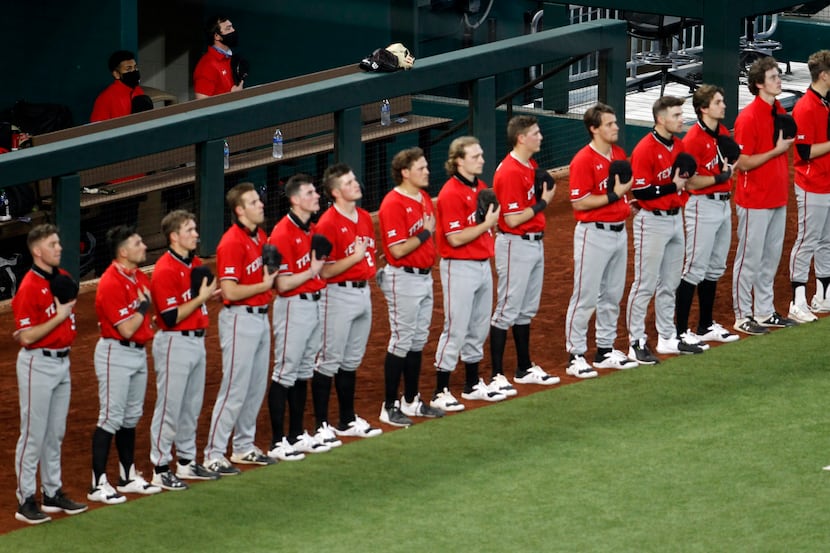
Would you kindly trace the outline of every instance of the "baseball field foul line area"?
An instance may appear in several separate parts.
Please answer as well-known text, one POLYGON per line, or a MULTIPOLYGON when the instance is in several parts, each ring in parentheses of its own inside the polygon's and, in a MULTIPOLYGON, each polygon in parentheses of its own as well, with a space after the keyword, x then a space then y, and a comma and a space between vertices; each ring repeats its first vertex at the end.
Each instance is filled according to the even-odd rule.
POLYGON ((820 551, 826 549, 825 517, 830 473, 820 470, 830 462, 826 401, 830 391, 823 341, 830 323, 824 320, 760 337, 750 337, 697 356, 681 357, 573 386, 555 388, 477 410, 420 424, 377 440, 363 440, 307 460, 251 470, 236 478, 193 486, 187 494, 163 494, 0 536, 0 551, 44 551, 267 551, 410 552, 414 550, 491 551, 747 551, 820 551))

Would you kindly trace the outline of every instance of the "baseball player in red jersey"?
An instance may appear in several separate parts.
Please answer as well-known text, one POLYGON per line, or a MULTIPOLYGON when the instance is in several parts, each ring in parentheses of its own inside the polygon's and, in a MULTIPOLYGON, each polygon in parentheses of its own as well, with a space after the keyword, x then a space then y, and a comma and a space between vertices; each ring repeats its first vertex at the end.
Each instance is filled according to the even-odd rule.
POLYGON ((632 178, 622 183, 619 175, 609 176, 611 162, 626 160, 626 153, 617 144, 619 129, 613 108, 604 104, 597 104, 584 113, 583 120, 592 142, 577 152, 570 164, 570 198, 577 222, 574 232, 574 285, 565 320, 566 345, 570 358, 567 373, 580 378, 590 378, 599 375, 593 368, 612 369, 626 369, 636 367, 638 363, 614 348, 621 299, 624 291, 628 245, 628 239, 625 222, 631 212, 626 195, 631 188, 632 178), (596 312, 596 331, 597 353, 592 366, 586 361, 588 324, 596 312))
POLYGON ((94 362, 99 392, 99 415, 92 442, 92 459, 93 483, 87 499, 108 504, 116 504, 126 501, 125 493, 152 494, 161 492, 161 488, 147 482, 134 468, 136 426, 142 415, 147 381, 147 359, 145 344, 154 337, 147 313, 151 304, 150 283, 148 277, 138 268, 146 259, 146 245, 133 227, 121 225, 107 231, 107 243, 114 259, 102 276, 97 287, 95 305, 101 336, 95 347, 94 362), (120 477, 115 491, 108 482, 106 470, 109 451, 113 436, 118 452, 120 477))
POLYGON ((20 434, 15 451, 16 493, 19 505, 15 519, 30 524, 38 524, 52 520, 43 512, 77 514, 86 510, 88 506, 73 501, 62 492, 61 469, 61 446, 65 431, 71 388, 69 352, 77 332, 73 311, 75 299, 62 303, 53 295, 51 283, 59 275, 69 279, 68 273, 59 268, 62 250, 56 226, 47 224, 34 227, 28 234, 27 243, 34 265, 21 281, 11 303, 16 325, 14 338, 22 346, 18 354, 16 367, 20 410, 20 434), (36 499, 38 466, 40 467, 43 511, 38 507, 36 499))
MULTIPOLYGON (((439 266, 443 291, 444 323, 436 351, 435 365, 440 374, 453 372, 460 358, 465 368, 465 391, 469 393, 476 387, 490 389, 479 376, 479 364, 483 357, 483 345, 488 333, 492 306, 493 288, 490 261, 494 253, 494 227, 497 223, 500 210, 497 204, 489 206, 483 220, 477 220, 479 191, 489 187, 477 177, 483 172, 484 162, 483 151, 477 138, 469 136, 455 139, 450 145, 445 168, 450 178, 444 184, 438 196, 436 214, 437 233, 436 240, 441 260, 439 266)), ((492 394, 486 394, 486 400, 497 401, 517 392, 503 374, 496 372, 492 376, 492 394)))
POLYGON ((161 222, 162 233, 168 239, 168 250, 156 263, 151 281, 151 293, 158 329, 152 343, 157 395, 150 431, 150 459, 154 466, 153 484, 172 491, 188 489, 182 479, 215 480, 220 476, 196 462, 196 430, 204 395, 206 359, 204 337, 209 323, 206 302, 217 290, 218 280, 202 277, 194 296, 191 276, 193 269, 202 266, 202 262, 194 253, 198 244, 195 215, 183 210, 175 210, 164 217, 161 222), (178 459, 176 472, 169 468, 174 444, 178 459))
POLYGON ((238 43, 238 35, 231 21, 227 17, 219 15, 208 18, 206 32, 208 48, 195 67, 193 75, 193 84, 196 99, 201 99, 225 93, 238 91, 244 89, 244 80, 238 84, 234 83, 231 64, 232 50, 238 43))
POLYGON ((230 189, 226 195, 226 204, 231 211, 234 221, 221 239, 216 252, 217 275, 225 307, 220 312, 218 320, 220 345, 222 352, 222 379, 212 414, 208 439, 204 452, 204 467, 223 476, 238 474, 240 470, 230 463, 262 465, 273 464, 272 460, 255 445, 256 421, 266 389, 270 351, 270 328, 268 318, 268 308, 272 297, 276 271, 271 272, 263 266, 262 248, 267 238, 265 232, 259 227, 264 221, 264 206, 251 182, 243 182, 230 189), (233 452, 229 463, 225 456, 231 433, 233 433, 233 452))
POLYGON ((277 287, 279 294, 274 303, 273 327, 274 339, 274 364, 268 396, 268 403, 272 432, 271 446, 268 454, 271 458, 288 461, 304 459, 306 452, 326 452, 332 447, 305 432, 303 423, 308 384, 313 376, 314 361, 321 347, 320 308, 321 291, 325 286, 325 281, 320 276, 324 259, 318 258, 311 248, 314 227, 310 217, 319 210, 319 197, 310 175, 298 174, 291 177, 285 185, 285 194, 291 205, 288 213, 274 227, 268 241, 282 253, 282 263, 278 270, 277 287), (286 403, 289 410, 289 423, 287 436, 284 427, 286 403))
MULTIPOLYGON (((422 362, 422 351, 428 337, 433 305, 433 282, 431 274, 435 258, 435 248, 432 237, 435 227, 433 203, 426 191, 429 185, 428 163, 421 148, 414 147, 397 152, 391 163, 391 175, 396 186, 385 195, 378 212, 382 250, 388 264, 378 271, 377 279, 388 306, 390 337, 384 364, 385 394, 384 400, 387 411, 394 408, 398 398, 398 391, 402 375, 404 380, 404 400, 402 407, 411 408, 406 416, 426 416, 440 412, 425 410, 419 394, 419 380, 422 362)), ((434 396, 430 407, 443 411, 463 409, 448 390, 448 372, 447 379, 434 396)))
MULTIPOLYGON (((503 357, 508 329, 512 326, 517 355, 517 366, 513 381, 524 384, 552 385, 559 382, 559 377, 547 374, 530 359, 530 323, 538 310, 541 294, 544 269, 544 249, 542 240, 546 224, 544 209, 553 199, 555 187, 545 188, 538 199, 535 194, 534 187, 538 165, 531 157, 541 149, 542 136, 536 117, 521 114, 510 119, 507 126, 507 139, 512 149, 495 170, 493 190, 501 207, 498 224, 500 232, 495 241, 496 272, 498 276, 497 305, 491 319, 490 341, 492 369, 495 374, 504 374, 503 357)), ((493 399, 498 390, 478 385, 462 394, 463 399, 493 399)))
POLYGON ((736 211, 738 216, 738 241, 733 270, 733 307, 736 319, 734 329, 749 334, 765 334, 769 327, 792 326, 799 323, 778 314, 774 306, 774 281, 782 251, 786 220, 786 206, 788 199, 788 161, 786 153, 795 138, 785 138, 782 131, 775 137, 775 116, 784 113, 784 109, 776 99, 782 88, 780 70, 774 57, 763 57, 751 65, 747 75, 747 84, 755 99, 740 112, 735 122, 735 139, 741 149, 735 192, 736 211))
POLYGON ((793 300, 790 306, 789 317, 799 322, 809 322, 817 318, 809 310, 821 313, 830 312, 830 299, 826 296, 830 285, 830 154, 830 137, 828 133, 828 121, 830 117, 830 103, 827 98, 830 87, 830 50, 821 50, 811 55, 808 62, 812 82, 805 94, 796 103, 793 114, 798 130, 795 143, 795 192, 798 210, 798 233, 790 255, 790 278, 793 290, 793 300), (816 291, 808 308, 806 296, 806 286, 812 260, 816 276, 816 291))
POLYGON ((332 380, 337 391, 341 422, 351 420, 354 408, 357 369, 362 361, 371 328, 371 298, 369 282, 376 274, 374 227, 371 216, 366 210, 356 207, 362 196, 361 186, 350 167, 344 164, 335 164, 324 171, 323 188, 333 204, 319 219, 315 232, 327 238, 332 245, 332 250, 320 272, 327 285, 323 290, 320 302, 322 338, 322 347, 318 355, 312 383, 312 393, 318 440, 327 445, 340 445, 328 422, 328 411, 332 380))
POLYGON ((721 123, 726 113, 723 91, 720 87, 703 84, 693 94, 693 105, 698 119, 683 139, 684 150, 695 158, 698 172, 687 180, 686 187, 689 198, 684 210, 685 222, 686 256, 681 280, 676 292, 676 305, 675 318, 677 335, 690 332, 688 322, 695 289, 697 289, 699 301, 699 318, 696 335, 702 341, 731 342, 738 339, 738 335, 730 332, 713 320, 713 309, 718 279, 724 274, 732 235, 730 200, 732 184, 731 178, 733 168, 718 147, 718 136, 729 136, 729 132, 721 123))
POLYGON ((682 99, 664 95, 653 104, 654 129, 634 147, 631 158, 634 182, 631 190, 641 209, 635 216, 633 223, 634 245, 634 279, 629 292, 627 308, 627 324, 630 343, 629 356, 642 364, 654 364, 659 361, 649 350, 645 328, 645 318, 649 303, 653 297, 658 336, 657 351, 664 354, 703 353, 704 347, 696 338, 688 334, 677 335, 674 323, 675 293, 681 277, 685 248, 683 223, 681 209, 688 197, 685 188, 687 177, 680 176, 680 169, 672 166, 683 149, 683 143, 674 135, 682 130, 682 99))
POLYGON ((96 122, 129 115, 133 112, 133 98, 146 94, 139 85, 140 79, 140 73, 133 53, 125 50, 113 52, 108 61, 108 66, 114 80, 96 99, 89 122, 96 122))

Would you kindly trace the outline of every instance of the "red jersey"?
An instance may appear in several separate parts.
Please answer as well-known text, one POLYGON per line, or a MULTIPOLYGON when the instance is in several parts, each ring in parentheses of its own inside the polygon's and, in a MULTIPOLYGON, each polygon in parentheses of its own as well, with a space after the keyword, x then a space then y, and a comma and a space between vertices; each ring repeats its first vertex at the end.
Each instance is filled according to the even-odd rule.
POLYGON ((120 117, 128 115, 132 113, 132 98, 136 96, 140 96, 145 94, 141 87, 137 86, 133 89, 124 84, 121 80, 116 79, 96 98, 90 120, 90 122, 96 122, 120 117))
POLYGON ((424 269, 431 268, 435 261, 435 246, 433 240, 427 240, 411 252, 399 259, 394 258, 389 250, 390 246, 404 242, 410 237, 419 234, 423 229, 423 216, 434 214, 433 204, 426 191, 421 190, 418 197, 412 197, 401 191, 396 187, 386 194, 378 211, 382 248, 388 264, 397 267, 410 267, 424 269))
MULTIPOLYGON (((311 236, 316 230, 315 225, 311 224, 308 231, 302 230, 290 215, 286 215, 276 224, 269 238, 269 242, 276 246, 282 256, 282 260, 278 275, 287 276, 304 272, 310 269, 311 259, 311 236)), ((318 275, 291 290, 280 293, 280 296, 287 297, 294 296, 303 293, 312 293, 320 290, 326 286, 326 281, 318 275)))
POLYGON ((452 247, 447 239, 448 235, 460 232, 465 228, 477 225, 476 218, 478 192, 488 187, 481 179, 477 180, 477 187, 473 188, 453 175, 443 186, 438 196, 436 218, 436 239, 440 256, 447 259, 483 260, 494 256, 494 237, 492 228, 472 241, 458 247, 452 247))
MULTIPOLYGON (((267 238, 265 233, 261 228, 257 228, 253 235, 245 228, 236 222, 226 231, 217 247, 216 258, 217 275, 220 280, 232 280, 241 285, 260 284, 263 279, 262 247, 265 243, 267 238)), ((238 301, 223 300, 225 305, 237 305, 260 306, 268 304, 274 298, 271 289, 238 301)))
MULTIPOLYGON (((617 145, 612 145, 610 158, 598 152, 590 143, 577 152, 570 164, 570 176, 569 181, 571 202, 575 202, 592 195, 606 195, 609 186, 613 187, 614 183, 608 183, 608 174, 611 162, 617 160, 626 160, 626 155, 623 149, 617 145)), ((574 214, 577 221, 588 222, 601 222, 614 223, 624 221, 630 214, 630 208, 627 195, 623 195, 618 201, 590 210, 574 210, 574 214)))
POLYGON ((366 238, 369 242, 363 261, 357 263, 345 271, 327 280, 328 284, 349 281, 361 281, 368 280, 374 277, 376 273, 376 247, 374 233, 374 227, 370 213, 362 208, 356 208, 356 221, 350 218, 333 205, 320 218, 316 226, 316 232, 325 236, 332 244, 332 251, 326 263, 333 263, 353 254, 355 241, 359 237, 366 238))
MULTIPOLYGON (((158 315, 179 307, 193 299, 191 295, 191 270, 195 267, 202 266, 202 261, 196 256, 189 262, 169 250, 156 263, 151 281, 151 292, 155 311, 158 315)), ((207 306, 203 304, 186 318, 177 323, 172 327, 168 327, 161 316, 156 317, 156 323, 162 330, 197 330, 207 328, 209 322, 207 306)))
MULTIPOLYGON (((722 172, 725 161, 720 156, 717 146, 717 138, 703 126, 705 125, 699 119, 696 124, 692 126, 682 140, 685 151, 694 157, 697 164, 696 174, 702 176, 716 176, 722 172)), ((733 185, 731 179, 721 183, 717 183, 701 189, 689 190, 689 194, 704 195, 716 193, 728 193, 733 185)), ((717 134, 729 136, 729 132, 724 125, 718 124, 717 134)))
POLYGON ((534 189, 535 177, 535 172, 538 165, 534 159, 529 160, 530 167, 526 166, 515 158, 512 154, 508 154, 495 170, 493 188, 501 209, 498 224, 500 230, 504 233, 520 235, 531 233, 543 232, 547 223, 543 210, 536 214, 529 220, 514 228, 507 227, 504 218, 507 215, 520 213, 528 207, 532 207, 536 202, 534 189))
POLYGON ((208 96, 213 96, 229 92, 234 85, 231 68, 231 60, 230 56, 211 46, 201 58, 195 67, 193 75, 194 92, 208 96))
MULTIPOLYGON (((785 206, 788 200, 788 158, 785 152, 749 171, 738 170, 735 194, 736 204, 744 208, 769 209, 785 206)), ((774 129, 773 110, 777 113, 786 112, 776 99, 772 107, 758 95, 754 101, 744 108, 738 115, 735 122, 735 139, 741 149, 741 153, 748 156, 768 152, 776 146, 773 140, 774 129)))
MULTIPOLYGON (((810 146, 828 141, 828 120, 830 120, 830 105, 810 87, 805 94, 797 102, 792 113, 797 125, 796 145, 802 144, 810 146)), ((794 156, 795 184, 807 192, 825 194, 830 192, 830 155, 826 154, 809 160, 803 160, 796 152, 794 156)))
MULTIPOLYGON (((672 136, 672 145, 669 146, 658 140, 653 130, 641 140, 632 152, 631 161, 634 180, 632 190, 645 189, 652 185, 657 186, 671 185, 673 176, 672 166, 679 153, 684 151, 682 142, 676 137, 672 136)), ((648 200, 638 200, 641 207, 650 211, 655 210, 665 210, 677 208, 684 206, 688 199, 688 194, 684 191, 679 191, 675 193, 648 200)))
MULTIPOLYGON (((54 296, 51 291, 47 276, 38 267, 34 266, 24 276, 11 303, 15 319, 17 332, 43 324, 57 315, 54 296)), ((63 349, 71 346, 77 333, 74 312, 47 335, 26 348, 31 349, 44 348, 51 349, 63 349)), ((61 274, 68 275, 66 271, 58 269, 61 274)))
MULTIPOLYGON (((120 264, 112 262, 100 279, 96 292, 95 307, 102 337, 118 340, 125 340, 116 327, 136 314, 140 303, 138 292, 150 289, 150 280, 141 270, 126 271, 120 264)), ((153 331, 150 325, 150 316, 146 315, 138 328, 128 340, 141 344, 148 342, 153 336, 153 331)))

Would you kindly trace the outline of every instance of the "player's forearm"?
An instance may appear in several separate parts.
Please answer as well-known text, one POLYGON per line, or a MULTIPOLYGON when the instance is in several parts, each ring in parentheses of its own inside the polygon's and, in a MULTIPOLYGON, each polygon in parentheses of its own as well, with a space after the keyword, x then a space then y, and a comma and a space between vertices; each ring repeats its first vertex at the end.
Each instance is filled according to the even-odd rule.
POLYGON ((716 184, 715 177, 710 175, 695 175, 689 178, 686 183, 686 190, 697 190, 709 187, 716 184))
POLYGON ((336 276, 344 272, 364 259, 365 255, 360 255, 356 252, 345 258, 336 261, 336 262, 324 265, 320 273, 321 277, 328 279, 336 276))
POLYGON ((480 224, 466 228, 461 231, 445 235, 448 242, 452 247, 460 247, 471 242, 486 232, 490 227, 484 222, 480 223, 480 224))
POLYGON ((677 193, 677 185, 674 183, 663 185, 649 185, 645 187, 636 189, 632 189, 632 193, 635 198, 639 200, 649 200, 677 193))
POLYGON ((751 155, 741 155, 739 159, 740 168, 744 171, 750 171, 755 169, 772 159, 783 153, 774 149, 763 153, 751 155))
POLYGON ((587 196, 575 201, 571 202, 572 208, 577 211, 587 211, 603 207, 609 204, 609 199, 607 194, 598 195, 596 194, 590 194, 587 196))
POLYGON ((830 141, 817 144, 811 144, 810 149, 809 159, 814 159, 830 153, 830 141))
POLYGON ((37 342, 45 337, 55 329, 66 318, 58 319, 58 317, 54 317, 38 325, 34 326, 18 331, 15 335, 16 340, 23 346, 27 347, 37 342))
POLYGON ((115 327, 123 338, 129 340, 141 326, 144 321, 145 316, 140 313, 134 313, 131 317, 119 324, 115 327))
MULTIPOLYGON (((396 259, 402 258, 416 250, 426 240, 422 240, 422 235, 416 235, 408 238, 403 242, 389 246, 390 254, 396 259)), ((431 239, 431 232, 426 239, 431 239)))
POLYGON ((220 283, 223 297, 229 301, 240 301, 252 296, 265 292, 271 288, 267 282, 261 282, 254 284, 243 285, 236 282, 237 281, 224 280, 220 283))
POLYGON ((175 322, 177 324, 186 319, 203 305, 204 301, 197 297, 177 307, 177 314, 175 322))
POLYGON ((309 269, 300 273, 290 275, 280 276, 277 277, 277 288, 280 293, 288 292, 298 287, 316 276, 311 269, 309 269))

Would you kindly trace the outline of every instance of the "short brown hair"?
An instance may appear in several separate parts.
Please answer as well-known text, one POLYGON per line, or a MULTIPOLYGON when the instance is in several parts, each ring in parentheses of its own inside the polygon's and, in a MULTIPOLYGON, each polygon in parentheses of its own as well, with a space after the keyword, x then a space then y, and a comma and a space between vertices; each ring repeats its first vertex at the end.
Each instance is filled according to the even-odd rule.
POLYGON ((393 158, 391 164, 391 175, 396 185, 400 185, 403 181, 402 171, 406 169, 410 169, 415 162, 424 157, 424 151, 419 147, 412 147, 398 152, 393 158))
POLYGON ((232 216, 236 217, 235 208, 243 206, 242 197, 245 193, 256 190, 254 184, 250 182, 241 182, 230 189, 226 194, 226 203, 231 212, 232 216))
POLYGON ((652 110, 654 122, 656 123, 659 114, 664 112, 673 107, 682 106, 684 102, 684 99, 678 97, 666 95, 659 98, 654 102, 652 110))
POLYGON ((518 115, 513 117, 508 121, 507 128, 507 137, 508 143, 511 148, 515 147, 518 141, 519 135, 526 134, 531 127, 538 124, 538 119, 532 115, 518 115))
POLYGON ((480 144, 480 142, 478 138, 471 136, 464 136, 455 139, 450 143, 448 154, 448 158, 445 163, 445 169, 448 175, 451 176, 457 172, 457 167, 456 160, 466 158, 466 148, 473 145, 480 144))
POLYGON ((695 90, 693 97, 693 108, 699 119, 702 116, 701 109, 709 107, 715 96, 718 93, 725 97, 725 92, 723 88, 719 86, 708 84, 703 84, 695 90))
POLYGON ((287 198, 295 197, 299 192, 301 187, 306 184, 314 184, 311 175, 304 173, 297 173, 288 179, 284 187, 284 193, 287 198))
POLYGON ((195 222, 197 216, 191 212, 181 209, 172 211, 164 216, 160 224, 162 234, 170 245, 170 233, 178 232, 182 225, 188 221, 192 220, 195 222))
POLYGON ((583 121, 590 138, 593 140, 593 134, 590 128, 599 128, 602 124, 602 114, 610 114, 615 115, 615 110, 610 106, 599 102, 587 110, 583 116, 583 121))
POLYGON ((323 175, 323 186, 327 196, 333 200, 333 191, 338 185, 338 179, 343 176, 353 171, 351 167, 344 163, 338 163, 331 166, 326 169, 323 175))
POLYGON ((46 223, 35 226, 35 227, 30 230, 27 236, 27 248, 31 251, 37 243, 45 239, 54 234, 58 234, 58 228, 54 224, 46 223))
POLYGON ((808 59, 808 68, 810 72, 812 82, 816 82, 819 78, 821 71, 830 72, 830 50, 823 49, 825 50, 820 50, 812 54, 808 59))
POLYGON ((772 69, 780 70, 778 66, 778 62, 772 56, 765 56, 752 63, 747 73, 747 85, 751 93, 756 96, 760 93, 757 85, 761 85, 765 82, 766 76, 766 72, 772 69))

